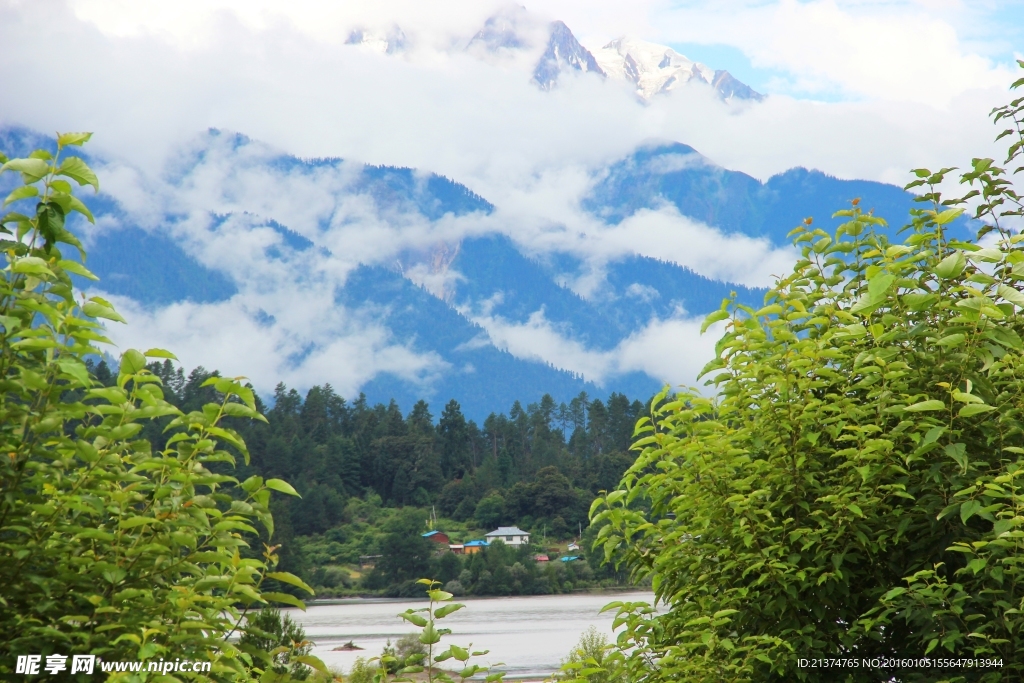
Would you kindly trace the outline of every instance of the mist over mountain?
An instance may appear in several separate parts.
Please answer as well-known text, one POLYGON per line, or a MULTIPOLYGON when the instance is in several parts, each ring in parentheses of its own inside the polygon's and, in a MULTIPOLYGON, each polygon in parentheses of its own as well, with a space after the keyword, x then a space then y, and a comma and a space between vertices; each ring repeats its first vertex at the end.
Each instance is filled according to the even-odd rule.
MULTIPOLYGON (((586 74, 631 84, 639 98, 646 100, 688 86, 710 87, 723 101, 759 101, 764 97, 724 70, 716 70, 702 63, 693 61, 669 47, 624 35, 596 49, 582 45, 569 26, 561 20, 547 21, 520 5, 508 5, 488 18, 481 27, 465 44, 464 51, 487 61, 506 62, 527 54, 532 60, 531 80, 543 90, 552 90, 564 75, 586 74)), ((364 27, 353 28, 345 43, 387 55, 397 55, 405 52, 409 45, 409 40, 398 24, 372 30, 364 27)))
POLYGON ((808 217, 813 217, 816 225, 831 229, 840 221, 830 218, 835 211, 849 207, 851 199, 861 198, 860 207, 892 220, 908 221, 914 198, 900 187, 874 181, 842 180, 815 170, 794 167, 763 182, 746 174, 719 166, 688 145, 671 142, 656 142, 642 147, 607 168, 581 203, 584 208, 605 221, 616 224, 643 210, 672 206, 682 215, 726 231, 766 239, 777 245, 789 245, 788 232, 808 217))
MULTIPOLYGON (((596 398, 616 391, 631 396, 648 396, 665 383, 688 382, 706 359, 708 339, 694 345, 700 320, 729 297, 759 307, 764 290, 696 272, 667 256, 653 257, 611 238, 645 216, 662 216, 737 249, 756 243, 786 249, 786 233, 813 211, 821 223, 855 196, 880 215, 906 216, 913 198, 901 189, 876 182, 841 180, 816 171, 793 169, 764 181, 719 166, 683 143, 653 142, 614 162, 591 170, 591 180, 579 203, 582 219, 591 222, 591 239, 576 243, 565 225, 550 234, 560 238, 538 243, 505 219, 503 209, 454 180, 422 170, 372 165, 341 159, 300 159, 238 134, 210 130, 170 160, 159 179, 132 172, 115 160, 92 159, 105 183, 103 194, 84 197, 97 218, 96 226, 78 223, 89 251, 88 265, 102 280, 89 288, 113 298, 151 343, 182 350, 183 360, 232 373, 244 370, 265 395, 279 380, 300 388, 330 382, 347 397, 363 391, 372 402, 395 398, 406 410, 418 399, 459 400, 468 416, 477 419, 549 392, 560 403, 584 391, 596 398)), ((0 145, 11 156, 48 144, 45 137, 25 128, 0 130, 0 145)), ((134 343, 113 327, 118 344, 134 343)))

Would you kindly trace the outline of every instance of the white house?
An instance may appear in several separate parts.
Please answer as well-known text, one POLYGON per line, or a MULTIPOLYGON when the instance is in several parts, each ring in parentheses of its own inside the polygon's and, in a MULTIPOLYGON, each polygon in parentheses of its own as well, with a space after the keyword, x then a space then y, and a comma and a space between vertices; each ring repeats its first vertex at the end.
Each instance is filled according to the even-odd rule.
POLYGON ((485 535, 488 543, 498 540, 502 541, 505 545, 516 547, 529 544, 529 533, 522 530, 516 527, 499 527, 499 528, 485 535))

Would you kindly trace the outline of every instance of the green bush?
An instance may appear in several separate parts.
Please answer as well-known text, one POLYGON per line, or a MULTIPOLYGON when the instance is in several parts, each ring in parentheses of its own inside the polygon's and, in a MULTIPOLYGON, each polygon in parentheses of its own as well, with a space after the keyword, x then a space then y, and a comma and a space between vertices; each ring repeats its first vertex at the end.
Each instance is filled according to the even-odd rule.
POLYGON ((346 679, 347 683, 374 683, 374 677, 378 669, 364 658, 361 657, 356 659, 346 679))
POLYGON ((599 632, 595 626, 591 626, 582 633, 578 643, 561 663, 560 672, 553 677, 555 681, 575 680, 581 675, 591 683, 628 683, 620 668, 616 668, 612 658, 609 658, 609 652, 613 647, 604 635, 599 632))
POLYGON ((109 660, 193 659, 213 661, 210 679, 238 681, 259 673, 267 660, 245 654, 226 637, 243 629, 245 610, 272 601, 302 606, 293 596, 261 590, 268 578, 309 590, 296 576, 274 571, 277 547, 248 548, 258 540, 257 523, 272 535, 271 492, 296 493, 285 481, 253 477, 241 483, 226 473, 239 455, 249 462, 245 443, 227 423, 232 419, 261 419, 252 390, 236 379, 213 377, 204 383, 217 400, 187 414, 165 401, 160 379, 146 368, 147 359, 174 357, 164 350, 124 351, 113 387, 101 384, 90 373, 85 359, 101 356, 108 341, 98 320, 124 322, 110 304, 99 297, 77 298, 71 276, 96 279, 84 266, 85 252, 67 225, 74 212, 93 220, 88 208, 75 196, 71 182, 99 189, 99 180, 80 157, 66 155, 68 148, 86 143, 90 134, 60 134, 55 150, 36 150, 27 158, 1 161, 0 173, 19 172, 23 182, 3 202, 27 208, 0 217, 1 248, 6 260, 0 284, 0 638, 5 651, 0 674, 11 676, 17 655, 94 654, 109 660), (164 417, 166 445, 161 451, 140 435, 145 424, 164 417), (64 256, 63 249, 78 252, 82 262, 64 256))
POLYGON ((306 640, 304 629, 296 623, 286 614, 282 617, 280 610, 273 608, 263 608, 247 615, 244 634, 238 643, 243 650, 250 648, 266 654, 273 662, 273 670, 279 674, 288 674, 296 681, 306 680, 310 672, 309 668, 295 660, 310 653, 313 644, 306 640))
MULTIPOLYGON (((881 231, 885 221, 856 205, 837 214, 847 219, 832 236, 807 224, 793 231, 802 255, 792 272, 770 288, 762 310, 726 305, 704 323, 726 322, 714 359, 705 370, 720 392, 714 399, 687 391, 668 401, 662 394, 651 418, 639 422, 641 455, 616 491, 595 503, 599 545, 639 577, 652 577, 654 592, 669 610, 658 616, 643 604, 618 605, 626 628, 620 642, 633 681, 914 681, 953 680, 1018 681, 1024 676, 1024 304, 1024 236, 1008 227, 1024 214, 1009 174, 989 159, 975 159, 960 181, 971 188, 966 197, 946 201, 936 190, 952 169, 915 171, 925 191, 900 243, 881 231), (1002 665, 971 671, 856 668, 839 672, 799 667, 798 658, 925 656, 998 660, 1002 665), (951 230, 969 199, 979 202, 974 218, 984 221, 976 240, 959 240, 951 230)), ((1009 164, 1022 157, 1023 97, 994 113, 1009 124, 1009 164)))

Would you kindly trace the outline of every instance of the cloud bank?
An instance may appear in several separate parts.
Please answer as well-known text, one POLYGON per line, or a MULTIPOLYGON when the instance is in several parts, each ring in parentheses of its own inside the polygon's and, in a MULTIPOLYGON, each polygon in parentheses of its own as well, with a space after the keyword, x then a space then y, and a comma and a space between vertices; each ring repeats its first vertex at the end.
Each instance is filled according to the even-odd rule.
MULTIPOLYGON (((133 324, 127 331, 112 330, 119 344, 176 348, 185 362, 253 376, 264 391, 279 378, 301 387, 328 380, 346 394, 382 370, 425 384, 445 367, 438 357, 413 351, 408 340, 394 339, 367 312, 334 305, 334 292, 358 263, 392 263, 402 253, 489 232, 508 233, 527 253, 569 251, 587 260, 592 276, 570 284, 585 297, 596 290, 603 263, 629 251, 676 262, 716 279, 763 287, 792 263, 793 251, 707 228, 668 209, 640 212, 617 226, 606 226, 578 207, 599 169, 649 139, 679 140, 724 166, 765 178, 794 166, 816 168, 840 177, 906 183, 910 167, 964 165, 974 156, 997 155, 986 113, 1005 100, 1010 75, 1004 57, 981 51, 983 15, 906 3, 808 2, 640 3, 551 1, 538 17, 563 19, 590 48, 624 32, 663 42, 721 42, 739 47, 755 66, 785 74, 763 102, 730 107, 700 89, 682 89, 644 105, 623 84, 588 75, 565 78, 549 93, 529 83, 530 58, 482 60, 462 48, 487 17, 504 5, 478 1, 348 3, 199 0, 178 3, 84 0, 46 3, 0 0, 0 122, 43 130, 95 130, 95 147, 107 160, 101 178, 134 222, 149 229, 169 229, 204 263, 231 273, 240 286, 236 298, 216 304, 180 304, 152 311, 121 301, 133 324), (281 152, 428 169, 462 182, 497 206, 493 214, 430 221, 414 214, 389 214, 344 190, 352 175, 345 165, 312 173, 272 172, 252 162, 281 152), (266 249, 280 237, 242 221, 211 232, 207 215, 244 212, 279 221, 329 253, 274 260, 266 249), (409 41, 405 51, 389 56, 344 43, 353 29, 385 30, 398 24, 409 41), (198 143, 197 133, 210 127, 243 133, 266 143, 233 150, 198 143), (170 227, 161 223, 169 212, 182 217, 170 227), (958 20, 972 27, 969 37, 956 30, 958 20)), ((711 352, 710 338, 696 335, 697 322, 685 316, 651 322, 610 354, 591 351, 553 329, 539 310, 527 325, 480 318, 494 343, 601 381, 637 368, 672 383, 689 382, 711 352)), ((408 275, 442 293, 452 282, 429 283, 430 273, 413 268, 408 275)))

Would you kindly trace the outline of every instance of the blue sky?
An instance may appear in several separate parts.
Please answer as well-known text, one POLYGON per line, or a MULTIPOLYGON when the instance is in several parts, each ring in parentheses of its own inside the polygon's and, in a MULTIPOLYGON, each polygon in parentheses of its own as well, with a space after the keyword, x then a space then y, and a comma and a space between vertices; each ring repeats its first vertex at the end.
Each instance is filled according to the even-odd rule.
MULTIPOLYGON (((788 72, 778 69, 756 68, 748 56, 738 47, 725 44, 709 44, 678 42, 668 43, 673 49, 693 60, 704 63, 715 68, 729 71, 732 75, 761 93, 771 92, 772 84, 786 78, 788 72)), ((841 99, 840 94, 826 99, 841 99)), ((820 94, 814 93, 815 97, 821 99, 820 94)), ((807 97, 811 93, 802 93, 807 97)))

